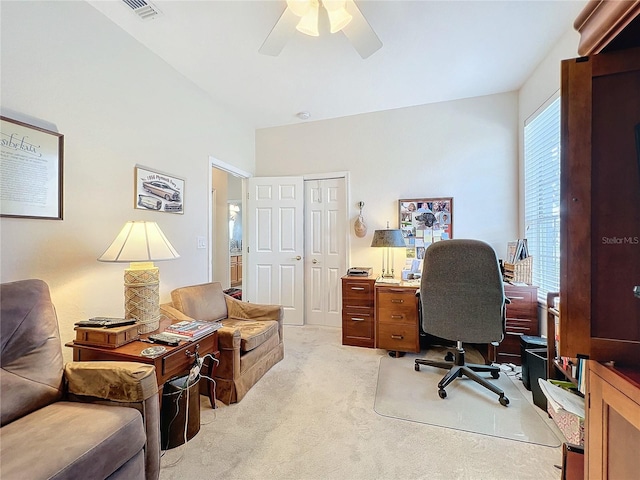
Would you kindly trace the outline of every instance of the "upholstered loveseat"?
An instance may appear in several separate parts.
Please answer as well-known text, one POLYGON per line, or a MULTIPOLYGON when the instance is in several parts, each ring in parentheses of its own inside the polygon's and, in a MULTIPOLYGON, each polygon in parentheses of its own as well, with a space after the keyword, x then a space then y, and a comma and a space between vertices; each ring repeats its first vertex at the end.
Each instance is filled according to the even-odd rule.
MULTIPOLYGON (((283 308, 278 305, 267 305, 244 302, 225 294, 219 282, 177 288, 171 292, 172 303, 161 305, 162 313, 172 319, 173 322, 184 320, 221 321, 223 327, 219 330, 220 365, 215 369, 216 397, 226 404, 239 402, 249 390, 270 368, 284 358, 283 327, 283 308)), ((201 382, 201 389, 206 387, 205 382, 201 382)))
POLYGON ((1 415, 0 442, 1 474, 2 480, 17 479, 158 479, 160 464, 159 398, 154 366, 130 362, 70 362, 63 366, 62 349, 57 320, 47 284, 39 279, 0 284, 1 367, 0 372, 0 405, 1 415))

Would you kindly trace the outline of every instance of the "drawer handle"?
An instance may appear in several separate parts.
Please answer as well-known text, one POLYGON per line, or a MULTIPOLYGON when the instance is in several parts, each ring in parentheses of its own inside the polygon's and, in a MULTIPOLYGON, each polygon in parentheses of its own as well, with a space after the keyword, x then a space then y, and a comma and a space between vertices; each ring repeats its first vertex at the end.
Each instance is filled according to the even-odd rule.
POLYGON ((357 321, 357 322, 366 320, 363 318, 355 317, 351 317, 352 322, 353 321, 357 321))
POLYGON ((185 350, 185 353, 187 357, 195 357, 198 353, 199 348, 199 344, 197 344, 194 346, 194 350, 193 354, 189 349, 185 350))
POLYGON ((395 340, 402 340, 404 337, 401 335, 391 335, 391 338, 395 340))
POLYGON ((356 290, 361 291, 365 290, 364 287, 351 287, 352 290, 356 290))
POLYGON ((391 303, 404 303, 404 300, 402 299, 391 299, 391 303))
POLYGON ((391 318, 394 319, 400 319, 404 318, 404 315, 391 315, 391 318))
POLYGON ((523 300, 526 298, 522 297, 507 297, 511 300, 523 300))

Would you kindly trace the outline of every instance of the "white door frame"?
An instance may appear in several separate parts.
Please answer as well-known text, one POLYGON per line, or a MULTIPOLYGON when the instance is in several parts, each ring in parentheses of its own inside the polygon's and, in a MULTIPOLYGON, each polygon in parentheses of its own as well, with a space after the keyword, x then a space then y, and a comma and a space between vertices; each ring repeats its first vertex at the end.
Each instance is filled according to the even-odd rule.
MULTIPOLYGON (((208 183, 209 187, 208 194, 208 242, 207 246, 208 254, 208 280, 210 283, 213 279, 213 234, 214 230, 213 219, 213 180, 211 172, 211 168, 216 168, 246 180, 254 175, 209 155, 208 176, 208 183)), ((241 200, 243 211, 245 207, 246 187, 244 180, 242 184, 242 198, 241 200)), ((246 216, 243 215, 242 223, 243 231, 246 231, 246 216)), ((243 258, 245 258, 245 246, 243 241, 243 258)))

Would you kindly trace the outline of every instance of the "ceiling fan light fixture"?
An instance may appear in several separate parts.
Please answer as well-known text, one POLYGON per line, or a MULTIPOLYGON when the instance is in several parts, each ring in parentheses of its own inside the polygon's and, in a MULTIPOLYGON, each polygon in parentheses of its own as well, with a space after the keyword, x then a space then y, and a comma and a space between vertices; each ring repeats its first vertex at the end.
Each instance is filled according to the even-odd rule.
POLYGON ((330 23, 330 32, 335 33, 341 30, 349 24, 353 18, 351 14, 350 15, 344 7, 337 10, 327 10, 328 15, 330 23))
POLYGON ((301 18, 296 27, 297 30, 304 34, 315 37, 319 36, 318 24, 319 8, 319 4, 317 0, 310 0, 310 7, 306 14, 301 18))
POLYGON ((290 10, 298 17, 302 17, 307 14, 307 13, 311 7, 312 0, 286 0, 287 5, 290 10))

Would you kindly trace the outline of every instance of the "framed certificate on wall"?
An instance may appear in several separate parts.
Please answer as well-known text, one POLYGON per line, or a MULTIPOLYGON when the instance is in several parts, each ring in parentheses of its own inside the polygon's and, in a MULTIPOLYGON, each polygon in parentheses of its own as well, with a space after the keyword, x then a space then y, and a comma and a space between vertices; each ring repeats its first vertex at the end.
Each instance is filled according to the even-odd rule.
POLYGON ((0 216, 9 217, 63 220, 63 135, 15 120, 0 116, 1 123, 0 180, 0 216))

